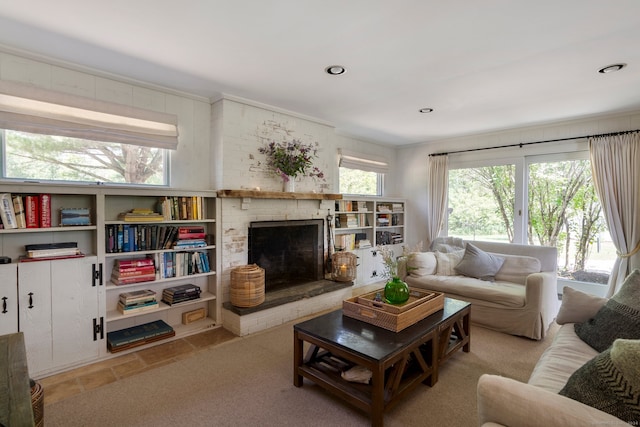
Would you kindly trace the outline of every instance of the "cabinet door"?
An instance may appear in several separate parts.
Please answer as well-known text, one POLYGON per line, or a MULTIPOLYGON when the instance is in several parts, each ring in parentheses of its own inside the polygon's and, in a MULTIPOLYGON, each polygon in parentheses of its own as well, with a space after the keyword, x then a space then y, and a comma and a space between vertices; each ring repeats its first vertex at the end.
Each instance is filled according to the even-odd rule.
POLYGON ((53 365, 57 367, 71 364, 99 356, 100 346, 104 341, 100 339, 100 333, 94 338, 93 319, 97 319, 99 311, 98 282, 94 283, 92 266, 97 264, 97 257, 87 257, 80 259, 59 260, 51 263, 52 315, 52 327, 53 365))
POLYGON ((17 264, 0 265, 0 294, 0 335, 18 332, 18 307, 17 272, 17 264))
POLYGON ((52 340, 51 297, 51 261, 39 261, 37 262, 22 263, 18 265, 19 322, 19 327, 24 335, 29 371, 32 376, 51 367, 52 361, 52 340))

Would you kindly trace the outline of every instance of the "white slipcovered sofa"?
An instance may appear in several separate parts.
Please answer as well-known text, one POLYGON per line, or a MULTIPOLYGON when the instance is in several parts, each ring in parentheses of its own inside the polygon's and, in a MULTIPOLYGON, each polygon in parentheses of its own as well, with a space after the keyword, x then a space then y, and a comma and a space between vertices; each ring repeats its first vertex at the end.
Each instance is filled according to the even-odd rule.
POLYGON ((556 275, 557 251, 555 247, 549 247, 492 242, 469 241, 473 247, 478 249, 482 257, 487 254, 504 260, 497 272, 489 278, 485 276, 482 263, 475 260, 469 265, 469 254, 464 250, 445 252, 415 252, 400 259, 398 273, 409 286, 442 292, 450 297, 471 302, 471 321, 493 330, 538 340, 543 338, 556 315, 559 306, 556 275), (465 258, 467 267, 465 276, 456 269, 465 258))
POLYGON ((587 295, 565 286, 562 305, 556 321, 562 325, 550 345, 539 359, 527 383, 495 375, 485 374, 480 377, 477 388, 478 417, 479 425, 483 427, 509 426, 528 427, 540 426, 553 427, 619 426, 640 425, 640 410, 637 399, 640 365, 640 340, 634 339, 640 337, 638 307, 619 309, 619 302, 611 304, 616 315, 621 321, 610 322, 611 316, 606 317, 607 340, 613 340, 613 345, 602 352, 590 347, 576 332, 576 324, 592 328, 585 333, 593 336, 595 341, 603 338, 590 332, 604 324, 594 320, 606 313, 607 299, 587 295), (621 406, 632 412, 626 422, 611 414, 621 412, 621 406), (617 328, 616 324, 634 325, 633 329, 617 328), (625 339, 617 340, 616 335, 625 339))

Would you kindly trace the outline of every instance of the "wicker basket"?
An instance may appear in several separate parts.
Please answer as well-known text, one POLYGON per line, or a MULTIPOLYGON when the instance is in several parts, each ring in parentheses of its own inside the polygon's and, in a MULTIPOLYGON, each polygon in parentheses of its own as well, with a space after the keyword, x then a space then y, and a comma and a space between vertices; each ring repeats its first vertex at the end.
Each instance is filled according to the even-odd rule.
POLYGON ((41 384, 30 379, 31 391, 31 397, 34 420, 34 424, 36 427, 40 427, 44 426, 44 390, 41 384))
POLYGON ((265 298, 265 274, 264 269, 254 264, 234 268, 231 272, 230 299, 232 305, 239 307, 245 308, 257 306, 264 302, 265 298))

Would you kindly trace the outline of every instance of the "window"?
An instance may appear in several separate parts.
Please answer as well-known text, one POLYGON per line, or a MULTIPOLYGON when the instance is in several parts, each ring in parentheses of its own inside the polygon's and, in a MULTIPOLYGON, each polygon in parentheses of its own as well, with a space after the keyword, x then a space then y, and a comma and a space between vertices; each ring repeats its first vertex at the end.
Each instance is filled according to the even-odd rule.
POLYGON ((98 182, 161 185, 168 184, 167 174, 168 150, 177 148, 178 140, 177 117, 173 115, 56 92, 25 84, 0 80, 0 141, 2 145, 2 178, 83 182, 98 182))
POLYGON ((383 180, 384 174, 388 172, 388 164, 386 159, 371 155, 351 152, 347 150, 339 149, 339 193, 344 194, 378 196, 382 196, 383 180))
POLYGON ((11 179, 52 181, 119 183, 155 185, 167 185, 167 150, 163 149, 118 143, 106 143, 74 138, 35 134, 8 130, 3 130, 0 135, 3 148, 3 177, 11 179))
POLYGON ((515 165, 502 165, 476 168, 449 170, 449 200, 448 229, 450 235, 473 240, 481 240, 513 242, 514 238, 513 219, 515 196, 515 165))
POLYGON ((339 170, 339 192, 342 194, 366 195, 373 196, 382 196, 382 183, 383 175, 378 173, 340 167, 339 170))
POLYGON ((467 239, 502 241, 517 243, 553 246, 558 247, 558 274, 560 278, 583 282, 606 284, 615 259, 615 248, 612 244, 592 182, 590 164, 586 153, 579 153, 529 157, 511 164, 449 169, 449 195, 448 234, 467 239))

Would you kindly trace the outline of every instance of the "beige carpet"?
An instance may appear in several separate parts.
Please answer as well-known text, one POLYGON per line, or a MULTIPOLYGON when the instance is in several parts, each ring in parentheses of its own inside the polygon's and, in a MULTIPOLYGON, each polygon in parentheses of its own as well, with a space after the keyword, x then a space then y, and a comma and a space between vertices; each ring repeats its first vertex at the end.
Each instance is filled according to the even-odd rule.
MULTIPOLYGON (((185 360, 122 380, 45 407, 45 426, 52 426, 360 426, 370 426, 370 420, 366 414, 333 397, 322 389, 306 380, 302 388, 293 387, 293 322, 247 337, 239 338, 201 352, 185 360)), ((545 340, 540 342, 496 332, 472 325, 471 353, 458 352, 442 366, 438 383, 432 388, 421 385, 404 401, 385 414, 385 426, 476 426, 476 383, 482 373, 492 373, 526 381, 537 359, 551 341, 556 326, 545 340)))

